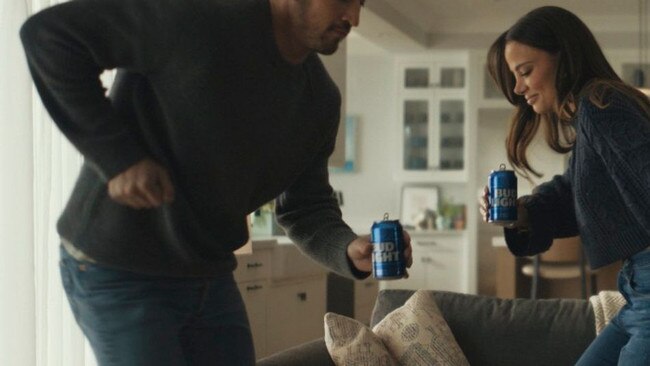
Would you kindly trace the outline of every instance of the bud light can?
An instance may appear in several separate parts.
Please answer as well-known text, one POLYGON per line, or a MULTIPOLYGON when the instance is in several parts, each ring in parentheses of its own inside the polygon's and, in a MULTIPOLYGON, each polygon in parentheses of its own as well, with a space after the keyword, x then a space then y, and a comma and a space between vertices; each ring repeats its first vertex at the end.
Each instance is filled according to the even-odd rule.
POLYGON ((517 221, 517 179, 513 170, 506 170, 505 164, 501 164, 498 170, 492 170, 489 176, 489 213, 488 222, 503 224, 510 224, 517 221))
POLYGON ((398 220, 389 220, 387 212, 382 221, 375 221, 371 228, 371 241, 373 245, 372 261, 373 263, 373 274, 374 278, 382 280, 398 279, 403 278, 406 274, 406 264, 404 252, 405 247, 402 227, 398 220))

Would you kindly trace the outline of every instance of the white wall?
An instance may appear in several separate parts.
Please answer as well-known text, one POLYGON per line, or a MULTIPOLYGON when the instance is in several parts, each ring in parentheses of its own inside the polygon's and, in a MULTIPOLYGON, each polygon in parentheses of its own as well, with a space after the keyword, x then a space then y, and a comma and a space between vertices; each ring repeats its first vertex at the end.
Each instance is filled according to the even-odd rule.
POLYGON ((0 352, 0 365, 35 365, 35 327, 34 311, 35 307, 33 227, 32 213, 33 207, 32 182, 33 172, 32 159, 31 84, 18 36, 18 29, 28 11, 24 2, 13 1, 0 5, 0 71, 0 110, 2 114, 0 140, 0 168, 2 172, 0 179, 0 352))
POLYGON ((348 40, 347 83, 347 114, 359 117, 356 145, 356 171, 349 173, 331 173, 330 179, 334 189, 341 190, 344 196, 344 204, 342 208, 344 218, 359 234, 368 233, 373 221, 380 220, 385 212, 389 212, 392 217, 397 217, 398 211, 396 184, 391 177, 397 141, 394 137, 394 122, 395 110, 394 95, 396 88, 394 84, 394 60, 392 55, 360 37, 351 35, 348 40))

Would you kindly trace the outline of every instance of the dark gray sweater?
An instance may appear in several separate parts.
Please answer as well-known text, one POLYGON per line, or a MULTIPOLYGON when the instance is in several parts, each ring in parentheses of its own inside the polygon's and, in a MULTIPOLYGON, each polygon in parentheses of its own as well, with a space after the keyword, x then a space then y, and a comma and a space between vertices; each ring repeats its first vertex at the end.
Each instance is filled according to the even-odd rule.
POLYGON ((550 181, 537 187, 531 196, 524 197, 530 220, 529 232, 505 229, 506 241, 513 254, 522 256, 535 254, 548 250, 554 238, 580 235, 592 268, 597 268, 628 257, 650 246, 650 122, 643 114, 635 102, 616 92, 605 99, 609 105, 602 110, 585 98, 581 99, 575 121, 577 136, 569 166, 564 175, 556 176, 550 181))
POLYGON ((269 1, 265 0, 83 0, 56 5, 29 18, 20 31, 34 82, 48 111, 61 130, 86 159, 70 199, 58 223, 58 233, 100 264, 143 273, 172 276, 208 276, 233 270, 237 264, 232 252, 247 241, 246 215, 282 193, 277 212, 290 237, 308 254, 343 275, 363 275, 352 270, 346 255, 347 244, 357 237, 343 221, 328 181, 327 160, 333 150, 340 112, 340 94, 315 53, 299 66, 284 62, 273 39, 269 1), (158 209, 136 210, 114 202, 107 195, 107 181, 146 156, 168 167, 176 190, 175 201, 158 209), (97 76, 105 69, 119 69, 108 100, 97 76))

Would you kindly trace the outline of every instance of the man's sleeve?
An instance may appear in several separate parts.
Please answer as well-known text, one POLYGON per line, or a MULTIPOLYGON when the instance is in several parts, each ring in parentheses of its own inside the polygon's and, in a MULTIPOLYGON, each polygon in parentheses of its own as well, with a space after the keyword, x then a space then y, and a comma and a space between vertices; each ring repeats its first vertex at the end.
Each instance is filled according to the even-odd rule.
POLYGON ((165 61, 174 43, 174 27, 169 15, 168 0, 85 0, 68 2, 48 8, 30 17, 23 25, 20 32, 29 68, 44 105, 59 128, 88 161, 107 180, 146 156, 147 152, 139 142, 137 134, 128 123, 117 116, 105 94, 99 76, 105 69, 122 68, 145 74, 155 73, 165 61))
POLYGON ((351 278, 365 278, 370 274, 358 271, 347 257, 347 245, 358 237, 342 219, 342 215, 337 201, 333 195, 333 190, 329 183, 327 161, 334 148, 335 137, 332 137, 322 153, 317 156, 313 162, 290 187, 276 199, 276 211, 278 222, 286 231, 291 240, 305 253, 323 265, 344 276, 351 278))

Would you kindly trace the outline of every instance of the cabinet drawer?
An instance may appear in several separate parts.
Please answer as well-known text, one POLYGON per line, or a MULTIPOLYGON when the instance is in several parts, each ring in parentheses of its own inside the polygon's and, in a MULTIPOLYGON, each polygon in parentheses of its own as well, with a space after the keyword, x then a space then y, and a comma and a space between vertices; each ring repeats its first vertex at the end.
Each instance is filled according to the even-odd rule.
POLYGON ((267 352, 272 353, 324 336, 323 318, 326 311, 326 279, 322 277, 311 281, 272 287, 267 300, 268 307, 267 332, 267 352))
POLYGON ((237 268, 234 272, 234 275, 237 282, 243 282, 268 278, 271 272, 271 268, 270 250, 267 249, 263 250, 255 251, 251 254, 237 256, 238 264, 237 268))
POLYGON ((421 250, 441 252, 459 252, 462 242, 459 238, 441 237, 428 237, 425 236, 421 237, 416 237, 411 239, 414 245, 414 250, 421 250))
POLYGON ((426 288, 434 290, 452 291, 461 292, 461 278, 463 270, 460 266, 461 261, 459 255, 455 253, 432 251, 428 251, 417 257, 418 263, 422 270, 417 272, 417 275, 425 276, 421 280, 426 284, 426 288))

